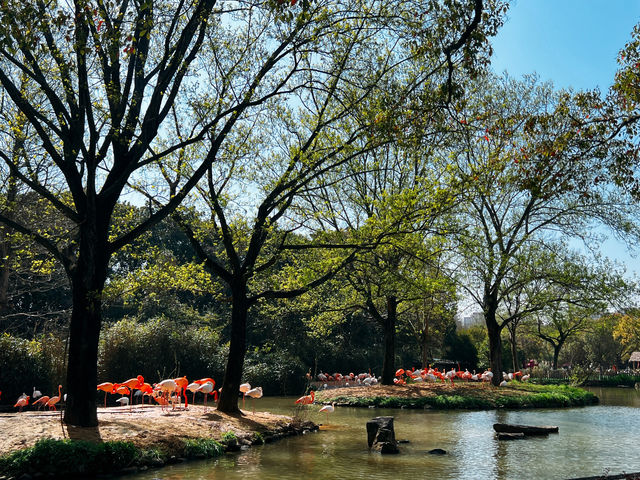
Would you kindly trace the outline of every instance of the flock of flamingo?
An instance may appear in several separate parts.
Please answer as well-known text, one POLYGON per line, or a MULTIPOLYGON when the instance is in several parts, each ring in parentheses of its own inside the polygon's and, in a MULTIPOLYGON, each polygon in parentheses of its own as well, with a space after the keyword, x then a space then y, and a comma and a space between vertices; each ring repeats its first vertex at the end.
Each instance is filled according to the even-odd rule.
MULTIPOLYGON (((144 405, 144 397, 147 396, 161 406, 163 411, 171 404, 173 409, 182 403, 182 397, 184 397, 184 409, 188 408, 187 390, 193 393, 192 401, 194 405, 196 392, 204 394, 204 411, 207 412, 207 395, 214 395, 214 402, 217 402, 219 390, 215 390, 215 380, 211 378, 203 378, 190 383, 185 376, 172 379, 166 379, 152 385, 145 382, 142 374, 138 376, 119 383, 105 382, 97 385, 97 390, 105 392, 104 401, 104 407, 106 408, 108 394, 118 394, 123 395, 115 401, 121 405, 129 405, 130 411, 132 410, 133 396, 141 396, 144 405)), ((56 411, 56 404, 67 397, 62 395, 62 385, 58 386, 58 395, 53 397, 43 396, 35 387, 31 395, 22 394, 17 400, 14 406, 22 412, 23 408, 29 405, 29 400, 33 399, 32 406, 40 408, 47 407, 52 411, 56 411)), ((244 409, 246 396, 252 399, 253 414, 255 414, 254 400, 263 396, 262 387, 252 387, 248 382, 240 385, 239 390, 242 395, 244 409)), ((308 405, 314 403, 314 391, 309 394, 296 400, 295 404, 308 405)), ((327 414, 334 411, 334 405, 326 405, 319 410, 327 414)))
MULTIPOLYGON (((444 370, 441 371, 437 368, 429 368, 417 369, 414 367, 410 369, 399 368, 395 373, 394 384, 399 385, 404 385, 408 383, 434 382, 441 381, 454 383, 454 380, 459 380, 479 382, 491 382, 494 375, 490 368, 481 373, 471 372, 467 370, 463 371, 458 367, 458 371, 454 368, 448 371, 444 370)), ((355 373, 344 374, 335 372, 333 375, 326 373, 321 373, 316 376, 316 381, 322 384, 322 388, 335 387, 366 386, 376 385, 380 380, 370 373, 366 373, 354 374, 355 373)), ((500 385, 504 386, 510 381, 515 380, 526 381, 530 378, 530 374, 523 374, 520 370, 512 373, 503 372, 503 379, 500 385)), ((309 373, 307 378, 312 379, 309 373)))
MULTIPOLYGON (((131 412, 134 396, 140 396, 143 406, 145 395, 150 398, 149 403, 153 400, 160 405, 163 411, 171 404, 172 410, 176 410, 176 403, 180 405, 184 396, 184 409, 188 409, 187 391, 193 392, 192 403, 195 404, 195 393, 202 393, 204 397, 204 411, 207 412, 207 396, 212 395, 217 403, 219 390, 215 390, 215 380, 207 377, 189 383, 186 376, 172 379, 166 379, 152 385, 145 382, 142 374, 120 383, 105 382, 97 385, 97 390, 105 391, 104 404, 106 408, 107 394, 118 394, 123 395, 115 401, 121 405, 128 405, 131 412)), ((454 380, 485 382, 491 382, 493 375, 490 368, 479 374, 454 369, 439 371, 438 368, 428 368, 397 369, 393 384, 402 385, 409 383, 433 382, 440 381, 454 384, 454 380)), ((321 373, 316 376, 318 382, 323 383, 323 388, 327 388, 330 381, 333 386, 369 386, 377 384, 379 380, 372 373, 348 374, 335 373, 331 375, 327 373, 321 373)), ((57 396, 44 396, 34 387, 32 395, 21 394, 14 405, 20 412, 32 401, 31 405, 39 409, 46 408, 56 412, 56 405, 62 400, 66 400, 66 395, 62 396, 62 386, 59 384, 57 396)), ((253 387, 248 383, 242 383, 239 388, 245 407, 245 397, 251 397, 253 413, 255 414, 254 400, 263 396, 262 387, 253 387)), ((501 386, 505 386, 511 380, 528 381, 529 375, 518 371, 511 373, 503 372, 501 386)), ((310 394, 296 399, 295 404, 304 406, 313 404, 315 400, 315 392, 310 390, 310 394)), ((328 414, 335 410, 335 404, 323 406, 319 411, 328 414)), ((308 379, 312 379, 311 375, 307 374, 308 379)))

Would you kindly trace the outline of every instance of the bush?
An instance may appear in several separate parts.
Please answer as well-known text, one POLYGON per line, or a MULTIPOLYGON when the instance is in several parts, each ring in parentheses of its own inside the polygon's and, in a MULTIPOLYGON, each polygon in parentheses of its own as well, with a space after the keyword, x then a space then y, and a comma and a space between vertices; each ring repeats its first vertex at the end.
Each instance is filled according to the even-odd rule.
POLYGON ((249 382, 253 386, 262 386, 263 390, 266 395, 287 395, 296 394, 305 390, 306 384, 306 377, 305 379, 306 368, 302 361, 297 357, 292 355, 287 352, 268 352, 257 350, 247 355, 244 372, 245 381, 249 382))
POLYGON ((56 391, 58 385, 64 377, 64 348, 61 340, 54 337, 43 337, 38 340, 27 340, 4 333, 0 337, 0 384, 2 392, 1 403, 13 405, 18 397, 23 393, 31 395, 34 386, 45 394, 56 391))
POLYGON ((143 375, 148 382, 185 375, 191 378, 201 378, 205 377, 222 378, 224 367, 225 350, 220 347, 219 335, 207 327, 184 326, 163 317, 159 317, 141 324, 131 319, 124 319, 102 330, 99 347, 99 381, 120 381, 138 374, 143 375))
POLYGON ((191 439, 185 440, 184 456, 187 458, 212 458, 220 455, 224 453, 224 446, 212 439, 207 439, 201 438, 199 439, 191 439))
POLYGON ((138 449, 131 442, 114 442, 94 443, 85 441, 41 439, 32 447, 15 452, 7 456, 0 458, 0 474, 17 476, 26 473, 41 472, 45 474, 49 473, 56 476, 79 475, 92 475, 116 471, 132 465, 134 461, 139 455, 138 449))

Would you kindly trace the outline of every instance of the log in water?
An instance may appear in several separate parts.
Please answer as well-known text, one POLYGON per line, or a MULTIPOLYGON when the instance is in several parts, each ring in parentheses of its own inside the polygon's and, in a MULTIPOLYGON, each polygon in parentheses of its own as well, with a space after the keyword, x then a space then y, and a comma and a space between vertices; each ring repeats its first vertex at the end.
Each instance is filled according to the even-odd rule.
POLYGON ((546 435, 550 433, 558 433, 558 426, 534 426, 513 424, 495 423, 493 426, 494 430, 499 433, 521 433, 525 435, 546 435))

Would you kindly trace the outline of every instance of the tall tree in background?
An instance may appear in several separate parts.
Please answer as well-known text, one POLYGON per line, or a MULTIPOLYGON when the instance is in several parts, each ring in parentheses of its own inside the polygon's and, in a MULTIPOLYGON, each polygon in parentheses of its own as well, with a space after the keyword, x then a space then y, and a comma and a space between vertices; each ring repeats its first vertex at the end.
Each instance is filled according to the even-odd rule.
POLYGON ((579 239, 587 245, 597 242, 597 231, 591 227, 598 223, 624 231, 629 231, 634 212, 630 204, 600 180, 603 162, 609 152, 607 143, 591 141, 600 131, 600 125, 586 125, 587 118, 601 106, 598 94, 555 92, 550 85, 541 85, 532 77, 520 82, 492 77, 478 83, 475 97, 469 96, 473 100, 457 105, 460 144, 451 151, 462 181, 466 183, 465 197, 461 204, 460 223, 468 226, 456 235, 462 262, 468 275, 464 288, 483 310, 489 338, 490 363, 495 373, 493 380, 496 385, 501 381, 502 361, 501 333, 511 317, 501 319, 500 312, 507 311, 507 303, 526 285, 545 273, 532 267, 528 254, 534 247, 539 258, 553 255, 559 237, 579 239))

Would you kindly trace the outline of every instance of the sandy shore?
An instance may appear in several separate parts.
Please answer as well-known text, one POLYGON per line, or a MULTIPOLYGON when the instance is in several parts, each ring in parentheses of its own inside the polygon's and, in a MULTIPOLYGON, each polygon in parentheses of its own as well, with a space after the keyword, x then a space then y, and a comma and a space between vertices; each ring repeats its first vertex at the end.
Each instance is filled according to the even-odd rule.
POLYGON ((161 407, 156 405, 136 405, 131 410, 127 407, 98 408, 98 427, 84 428, 67 426, 63 424, 60 412, 48 412, 30 411, 19 413, 0 413, 0 455, 32 446, 41 438, 68 439, 95 441, 129 441, 142 448, 165 446, 169 450, 183 439, 194 438, 207 438, 220 439, 223 434, 230 431, 234 433, 242 443, 250 443, 255 432, 272 432, 291 424, 292 418, 264 412, 243 411, 243 415, 230 415, 219 412, 214 408, 209 407, 205 413, 203 406, 189 406, 188 410, 162 411, 161 407))

